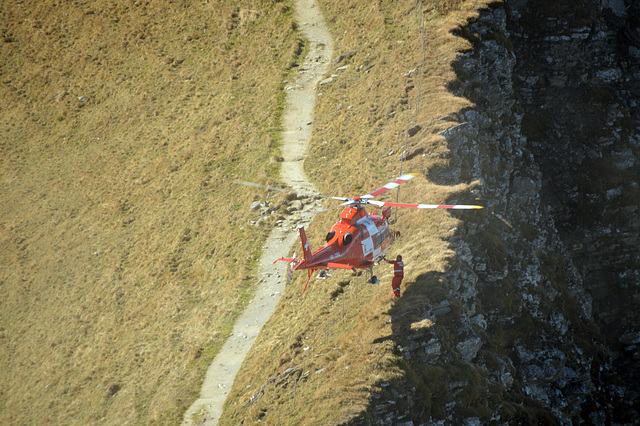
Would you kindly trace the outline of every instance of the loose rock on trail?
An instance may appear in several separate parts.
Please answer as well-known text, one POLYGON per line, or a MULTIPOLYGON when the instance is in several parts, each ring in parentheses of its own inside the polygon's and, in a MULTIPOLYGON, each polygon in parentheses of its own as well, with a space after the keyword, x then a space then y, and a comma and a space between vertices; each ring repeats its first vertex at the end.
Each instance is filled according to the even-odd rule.
MULTIPOLYGON (((279 227, 274 228, 266 241, 260 260, 260 278, 254 297, 237 321, 229 338, 209 368, 201 389, 200 396, 186 412, 183 425, 198 424, 216 425, 222 413, 222 407, 238 370, 263 325, 272 314, 285 287, 288 264, 281 262, 273 265, 273 260, 287 255, 289 250, 297 240, 297 226, 306 224, 310 220, 300 214, 312 208, 313 204, 304 204, 303 209, 286 217, 279 227)), ((303 170, 303 164, 312 130, 313 109, 315 102, 315 87, 327 72, 333 49, 333 44, 322 15, 314 0, 296 0, 295 5, 295 18, 309 45, 309 52, 302 65, 286 87, 286 104, 282 119, 282 146, 281 181, 295 190, 315 192, 314 188, 307 180, 303 170)))

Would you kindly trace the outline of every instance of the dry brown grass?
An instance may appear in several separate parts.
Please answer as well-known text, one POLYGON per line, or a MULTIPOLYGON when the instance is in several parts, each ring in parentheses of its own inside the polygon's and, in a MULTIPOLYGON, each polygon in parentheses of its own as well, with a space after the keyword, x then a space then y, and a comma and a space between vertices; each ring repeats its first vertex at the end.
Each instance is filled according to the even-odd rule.
MULTIPOLYGON (((3 424, 175 423, 197 395, 203 374, 250 291, 260 243, 269 228, 248 227, 253 191, 232 186, 234 180, 266 181, 276 176, 277 166, 268 161, 277 153, 281 80, 301 47, 286 2, 112 2, 103 0, 82 4, 46 1, 0 3, 0 84, 0 202, 0 420, 3 424)), ((449 31, 467 19, 482 2, 424 1, 427 43, 420 109, 415 116, 417 80, 404 75, 420 66, 421 44, 412 2, 320 1, 336 38, 338 53, 353 53, 335 82, 320 90, 308 173, 319 189, 350 196, 365 193, 398 174, 406 126, 419 123, 424 129, 409 141, 408 148, 425 147, 425 153, 404 165, 404 171, 425 173, 432 167, 446 164, 446 148, 437 133, 449 124, 438 120, 469 104, 452 96, 444 85, 455 77, 449 64, 466 44, 449 31)), ((379 268, 382 285, 374 287, 342 270, 329 280, 311 284, 304 298, 299 298, 302 274, 289 286, 277 312, 258 339, 235 383, 224 419, 317 424, 347 421, 369 406, 368 400, 381 384, 403 374, 391 342, 389 269, 379 268), (242 407, 264 385, 264 393, 253 405, 242 407)), ((405 283, 422 288, 422 296, 438 302, 442 284, 428 272, 442 272, 450 253, 443 238, 458 222, 445 212, 401 212, 397 227, 404 234, 390 254, 403 253, 409 266, 405 283)), ((404 201, 441 202, 457 192, 467 202, 466 186, 443 188, 418 178, 399 193, 404 201)), ((308 231, 313 245, 319 247, 325 230, 336 218, 335 212, 320 215, 308 231)))
POLYGON ((288 2, 116 2, 100 0, 86 3, 46 1, 30 2, 3 2, 0 6, 0 102, 0 248, 0 420, 2 424, 176 423, 198 392, 203 374, 255 282, 253 269, 267 228, 248 227, 250 198, 232 184, 236 180, 264 181, 278 170, 269 160, 277 151, 278 114, 282 101, 281 81, 300 49, 288 2))
MULTIPOLYGON (((438 203, 454 200, 460 203, 478 202, 468 190, 474 185, 438 186, 426 179, 428 170, 447 165, 447 144, 437 133, 455 124, 441 119, 471 105, 467 100, 454 97, 445 86, 456 77, 450 64, 459 52, 470 47, 465 41, 452 35, 450 31, 473 17, 484 2, 422 2, 425 20, 426 49, 419 107, 416 115, 417 95, 422 56, 420 32, 415 13, 415 1, 381 2, 323 0, 319 2, 324 11, 336 41, 336 56, 345 55, 343 60, 333 65, 334 82, 320 89, 314 120, 314 133, 310 148, 310 159, 304 165, 315 186, 326 194, 342 196, 362 195, 398 176, 401 164, 399 154, 404 148, 404 131, 417 123, 423 130, 408 140, 407 149, 424 148, 424 155, 419 155, 403 164, 403 172, 416 172, 424 175, 401 187, 400 200, 410 202, 438 203)), ((328 281, 311 281, 304 297, 298 296, 307 275, 300 273, 288 288, 276 312, 258 338, 236 379, 222 419, 223 424, 261 421, 267 424, 331 424, 347 422, 371 407, 371 398, 389 382, 404 377, 401 354, 394 350, 391 316, 404 315, 393 327, 429 327, 409 313, 420 306, 438 303, 446 296, 447 290, 440 277, 453 254, 445 241, 460 221, 444 211, 407 211, 399 211, 397 228, 403 235, 387 255, 402 254, 407 266, 405 281, 413 296, 394 303, 390 298, 391 269, 384 264, 376 269, 382 282, 378 287, 365 284, 367 273, 355 277, 348 271, 337 271, 328 281)), ((313 249, 322 244, 325 231, 337 218, 336 210, 318 216, 307 232, 313 249)), ((437 395, 439 389, 427 386, 421 392, 437 395)), ((436 397, 432 413, 437 417, 440 413, 436 397)), ((428 374, 445 376, 450 373, 433 370, 428 374)), ((394 191, 381 199, 396 200, 394 191)))

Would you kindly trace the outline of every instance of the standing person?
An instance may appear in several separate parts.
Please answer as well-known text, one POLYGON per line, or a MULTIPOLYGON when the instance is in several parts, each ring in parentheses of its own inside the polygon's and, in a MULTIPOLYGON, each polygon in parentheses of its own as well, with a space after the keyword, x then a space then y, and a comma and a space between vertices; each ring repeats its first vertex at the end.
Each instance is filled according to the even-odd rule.
POLYGON ((402 256, 398 255, 395 261, 390 261, 385 258, 384 260, 388 263, 394 265, 394 277, 392 281, 393 298, 400 298, 400 286, 404 276, 404 264, 402 261, 402 256))

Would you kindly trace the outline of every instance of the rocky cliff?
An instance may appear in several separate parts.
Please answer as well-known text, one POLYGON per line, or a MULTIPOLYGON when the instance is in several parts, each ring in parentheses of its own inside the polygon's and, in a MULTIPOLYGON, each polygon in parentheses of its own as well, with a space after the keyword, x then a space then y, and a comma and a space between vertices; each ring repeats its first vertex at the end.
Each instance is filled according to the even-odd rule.
POLYGON ((453 63, 459 78, 449 86, 453 93, 471 100, 475 106, 448 118, 457 124, 444 133, 450 149, 451 167, 431 170, 430 177, 439 184, 480 181, 477 191, 489 211, 482 221, 465 221, 448 242, 457 255, 444 276, 450 290, 436 304, 423 307, 422 319, 438 326, 429 328, 394 326, 393 339, 412 370, 400 383, 384 384, 382 393, 373 397, 373 408, 353 422, 383 424, 393 419, 411 424, 435 423, 478 424, 490 419, 499 423, 589 424, 632 423, 638 418, 640 328, 637 311, 640 281, 638 199, 640 131, 637 98, 640 93, 640 39, 638 6, 621 0, 598 2, 552 2, 517 0, 498 4, 483 11, 478 19, 458 29, 456 34, 471 41, 474 48, 464 53, 453 63))
POLYGON ((638 304, 640 277, 639 237, 640 221, 638 216, 639 186, 638 157, 640 145, 640 125, 637 99, 640 93, 640 3, 620 0, 604 2, 602 8, 594 2, 560 2, 550 10, 531 4, 507 4, 511 37, 518 60, 514 72, 516 93, 524 112, 522 129, 542 174, 541 196, 555 222, 557 231, 580 278, 585 291, 592 296, 593 319, 601 333, 602 340, 610 351, 613 373, 602 385, 614 391, 622 404, 612 417, 613 421, 637 420, 639 371, 636 364, 639 356, 640 331, 638 319, 638 304))

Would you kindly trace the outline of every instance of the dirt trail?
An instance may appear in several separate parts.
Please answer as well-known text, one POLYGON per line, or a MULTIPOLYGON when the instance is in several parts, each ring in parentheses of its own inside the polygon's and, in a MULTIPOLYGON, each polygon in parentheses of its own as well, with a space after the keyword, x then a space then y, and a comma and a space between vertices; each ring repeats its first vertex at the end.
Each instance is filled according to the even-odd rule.
MULTIPOLYGON (((236 323, 231 335, 209 368, 202 386, 200 396, 185 414, 183 425, 199 424, 216 425, 221 414, 223 405, 238 370, 263 325, 269 318, 274 310, 285 287, 288 264, 281 262, 274 265, 273 260, 286 255, 298 237, 297 225, 307 225, 309 218, 300 214, 317 206, 305 203, 304 210, 288 217, 272 231, 265 244, 260 261, 260 280, 254 297, 236 323)), ((295 19, 310 45, 309 52, 297 74, 291 78, 286 88, 286 105, 282 120, 283 134, 281 181, 293 189, 315 192, 314 188, 307 180, 303 170, 303 162, 312 130, 313 109, 315 102, 315 87, 327 72, 333 49, 333 43, 320 12, 314 0, 295 0, 295 19)))

